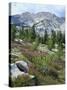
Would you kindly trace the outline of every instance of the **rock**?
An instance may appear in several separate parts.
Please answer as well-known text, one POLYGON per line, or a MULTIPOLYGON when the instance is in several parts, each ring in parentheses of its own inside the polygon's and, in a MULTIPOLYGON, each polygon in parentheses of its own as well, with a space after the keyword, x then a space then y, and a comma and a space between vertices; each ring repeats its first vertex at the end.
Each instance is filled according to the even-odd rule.
POLYGON ((18 42, 20 40, 16 39, 14 41, 18 42))
POLYGON ((24 61, 16 61, 16 63, 13 63, 9 65, 9 69, 11 69, 9 71, 11 72, 9 72, 12 79, 19 77, 17 76, 23 76, 21 75, 26 76, 30 76, 28 77, 32 79, 36 76, 32 75, 31 75, 28 73, 29 69, 28 64, 24 61))
POLYGON ((10 74, 12 78, 15 77, 16 78, 20 75, 27 75, 27 74, 29 70, 28 64, 24 61, 16 61, 16 63, 14 63, 10 64, 9 69, 10 67, 10 74))
POLYGON ((55 48, 59 47, 58 46, 58 44, 55 44, 55 48))
POLYGON ((16 61, 16 64, 17 66, 20 70, 21 71, 25 72, 26 74, 29 70, 28 64, 24 61, 16 61))
POLYGON ((58 49, 54 48, 56 49, 52 49, 52 51, 57 52, 58 52, 58 49))
POLYGON ((35 76, 33 75, 29 75, 29 76, 32 80, 35 76))
POLYGON ((16 78, 20 75, 26 74, 25 73, 20 71, 16 65, 17 64, 12 63, 14 64, 10 64, 10 74, 12 78, 16 78))

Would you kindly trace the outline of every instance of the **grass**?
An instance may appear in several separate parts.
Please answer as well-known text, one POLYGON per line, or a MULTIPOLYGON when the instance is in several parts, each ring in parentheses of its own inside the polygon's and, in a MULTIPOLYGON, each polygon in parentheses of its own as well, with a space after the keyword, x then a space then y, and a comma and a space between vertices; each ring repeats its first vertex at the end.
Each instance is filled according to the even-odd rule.
MULTIPOLYGON (((30 74, 35 76, 36 77, 32 80, 28 77, 21 76, 16 79, 14 80, 16 81, 12 81, 12 86, 26 86, 41 85, 45 85, 60 84, 64 84, 65 82, 65 70, 64 72, 65 68, 64 53, 61 51, 55 52, 51 54, 52 53, 49 53, 45 55, 46 54, 40 55, 38 52, 38 50, 32 51, 31 47, 29 47, 29 49, 28 50, 28 46, 26 48, 22 46, 21 47, 18 45, 17 44, 17 49, 16 47, 15 50, 13 46, 14 52, 15 52, 19 53, 18 52, 22 53, 17 56, 19 57, 14 56, 12 60, 12 62, 14 62, 18 60, 26 60, 24 61, 29 62, 31 63, 29 67, 29 74, 30 74), (22 51, 25 49, 27 51, 22 51)), ((44 45, 43 46, 44 48, 44 45)))

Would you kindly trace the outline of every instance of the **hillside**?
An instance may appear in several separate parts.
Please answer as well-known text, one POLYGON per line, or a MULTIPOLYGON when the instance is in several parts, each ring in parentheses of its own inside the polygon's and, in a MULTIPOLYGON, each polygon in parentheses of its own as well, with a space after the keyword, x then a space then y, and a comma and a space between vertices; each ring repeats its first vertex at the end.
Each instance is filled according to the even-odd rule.
POLYGON ((37 29, 39 33, 44 32, 45 30, 45 29, 49 32, 51 32, 51 30, 56 30, 54 31, 61 30, 63 32, 65 30, 64 23, 65 25, 65 21, 64 17, 59 17, 54 14, 47 12, 41 12, 34 14, 35 13, 25 12, 24 13, 16 15, 10 16, 11 18, 11 24, 15 24, 16 26, 20 26, 20 27, 25 25, 26 26, 32 27, 35 23, 36 27, 36 31, 37 29), (37 25, 37 23, 38 23, 38 24, 37 25), (61 27, 62 27, 62 28, 61 29, 61 27), (40 31, 41 31, 42 32, 40 32, 40 31))

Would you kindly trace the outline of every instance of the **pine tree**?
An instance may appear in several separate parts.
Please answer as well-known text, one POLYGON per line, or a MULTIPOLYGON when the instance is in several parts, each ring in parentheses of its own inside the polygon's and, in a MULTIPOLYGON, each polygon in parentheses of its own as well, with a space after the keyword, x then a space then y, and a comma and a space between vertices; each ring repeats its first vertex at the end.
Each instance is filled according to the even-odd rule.
POLYGON ((47 44, 48 36, 47 30, 45 30, 44 34, 43 43, 46 44, 47 44))
POLYGON ((19 38, 22 39, 23 31, 21 28, 19 31, 19 38))
POLYGON ((36 37, 35 26, 35 25, 32 26, 31 35, 31 39, 34 41, 36 37))
POLYGON ((35 43, 33 45, 33 50, 36 50, 39 44, 39 35, 38 35, 35 40, 35 43))
POLYGON ((49 48, 47 49, 52 50, 53 46, 52 39, 50 38, 52 37, 48 38, 48 43, 47 41, 48 47, 49 48))
POLYGON ((51 32, 51 34, 52 44, 53 48, 54 48, 56 41, 56 33, 53 29, 51 32))
POLYGON ((63 33, 62 36, 62 41, 65 45, 65 33, 63 33))
POLYGON ((62 43, 63 41, 62 36, 62 32, 61 31, 57 31, 57 43, 59 47, 62 47, 62 43))
POLYGON ((15 25, 11 25, 11 40, 14 41, 16 37, 16 26, 15 25))

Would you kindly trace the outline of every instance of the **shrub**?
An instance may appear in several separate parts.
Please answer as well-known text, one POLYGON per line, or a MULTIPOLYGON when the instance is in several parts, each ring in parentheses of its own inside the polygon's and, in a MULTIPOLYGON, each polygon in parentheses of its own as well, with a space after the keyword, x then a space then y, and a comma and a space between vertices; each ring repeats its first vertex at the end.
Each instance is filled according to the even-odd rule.
POLYGON ((49 68, 48 74, 54 78, 54 79, 58 79, 58 73, 55 69, 51 68, 50 70, 49 68))
POLYGON ((11 87, 17 87, 26 86, 30 86, 33 85, 31 86, 35 85, 35 83, 29 76, 18 76, 17 78, 13 79, 11 79, 11 87))

